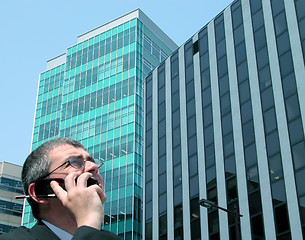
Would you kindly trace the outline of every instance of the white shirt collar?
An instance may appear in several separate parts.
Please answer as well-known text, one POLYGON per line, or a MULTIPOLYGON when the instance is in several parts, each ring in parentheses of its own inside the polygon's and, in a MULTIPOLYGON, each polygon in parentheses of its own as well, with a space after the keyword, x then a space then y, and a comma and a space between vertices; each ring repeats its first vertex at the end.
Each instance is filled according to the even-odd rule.
POLYGON ((47 220, 42 220, 43 223, 55 234, 62 240, 71 240, 73 236, 69 233, 61 229, 46 221, 47 220))

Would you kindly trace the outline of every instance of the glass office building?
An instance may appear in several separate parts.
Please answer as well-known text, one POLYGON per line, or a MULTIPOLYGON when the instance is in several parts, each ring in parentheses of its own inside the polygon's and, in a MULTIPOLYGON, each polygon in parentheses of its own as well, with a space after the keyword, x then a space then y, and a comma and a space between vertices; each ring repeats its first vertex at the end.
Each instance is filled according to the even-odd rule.
MULTIPOLYGON (((47 140, 60 136, 69 137, 80 141, 88 152, 94 157, 105 161, 104 167, 100 172, 103 178, 107 197, 107 201, 104 206, 105 210, 105 218, 102 228, 118 234, 124 239, 141 239, 142 197, 142 151, 143 81, 146 75, 176 49, 178 46, 153 23, 141 10, 138 9, 132 12, 79 36, 77 44, 68 48, 66 53, 48 61, 46 71, 40 74, 37 97, 32 143, 32 150, 47 140)), ((30 227, 35 223, 28 204, 23 214, 23 225, 30 227)))
POLYGON ((20 199, 15 199, 15 197, 19 195, 23 195, 23 188, 21 180, 21 171, 22 167, 18 165, 13 164, 6 162, 0 162, 0 234, 7 233, 20 226, 22 217, 23 201, 20 199))
POLYGON ((237 0, 232 3, 148 75, 145 81, 145 88, 144 183, 143 234, 146 240, 155 239, 304 239, 305 227, 305 149, 304 138, 305 116, 305 70, 304 66, 305 46, 305 0, 237 0), (197 202, 202 199, 206 199, 223 208, 242 214, 240 218, 214 207, 208 208, 201 207, 197 202))

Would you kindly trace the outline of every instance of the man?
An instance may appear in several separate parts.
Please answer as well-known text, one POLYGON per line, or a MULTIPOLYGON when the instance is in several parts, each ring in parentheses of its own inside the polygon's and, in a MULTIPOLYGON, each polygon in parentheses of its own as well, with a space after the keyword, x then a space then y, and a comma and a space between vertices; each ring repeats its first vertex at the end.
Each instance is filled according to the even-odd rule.
POLYGON ((103 186, 102 178, 98 172, 98 167, 92 157, 87 153, 79 142, 66 138, 58 138, 49 141, 43 144, 33 151, 27 158, 23 166, 22 173, 22 179, 26 196, 28 201, 32 208, 33 215, 38 221, 36 225, 31 229, 20 227, 10 233, 1 235, 0 239, 46 239, 50 240, 67 239, 99 239, 103 240, 114 239, 121 239, 116 235, 107 231, 100 230, 101 224, 104 219, 104 213, 103 204, 106 200, 106 197, 103 186), (56 180, 51 180, 50 185, 55 194, 55 198, 39 194, 35 184, 39 185, 39 180, 50 179, 59 179, 64 178, 65 188, 62 188, 56 180), (97 183, 87 187, 88 178, 93 178, 97 183))

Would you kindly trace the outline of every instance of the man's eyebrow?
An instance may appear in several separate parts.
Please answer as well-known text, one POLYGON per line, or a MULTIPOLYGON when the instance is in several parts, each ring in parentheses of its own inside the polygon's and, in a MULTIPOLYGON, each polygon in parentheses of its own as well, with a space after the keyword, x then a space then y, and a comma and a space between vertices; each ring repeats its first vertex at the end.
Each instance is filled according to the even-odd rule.
POLYGON ((68 159, 65 160, 69 160, 73 158, 78 158, 83 160, 94 161, 94 158, 90 155, 86 157, 81 154, 77 155, 72 155, 66 158, 68 159))
POLYGON ((95 162, 94 158, 91 156, 89 156, 85 159, 92 162, 95 162))
POLYGON ((75 158, 83 159, 83 156, 81 155, 71 155, 67 157, 66 160, 67 161, 72 159, 75 158))

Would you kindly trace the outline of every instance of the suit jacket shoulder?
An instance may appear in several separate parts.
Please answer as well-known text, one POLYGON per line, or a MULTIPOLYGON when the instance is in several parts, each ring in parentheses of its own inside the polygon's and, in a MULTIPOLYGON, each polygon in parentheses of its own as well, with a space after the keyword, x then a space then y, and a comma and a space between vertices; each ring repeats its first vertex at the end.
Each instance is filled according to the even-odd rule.
POLYGON ((82 239, 98 240, 102 239, 105 240, 121 240, 121 238, 117 235, 111 232, 102 230, 98 230, 90 227, 85 226, 81 226, 83 227, 78 228, 74 235, 72 240, 84 240, 82 239))
MULTIPOLYGON (((0 240, 21 240, 19 239, 26 240, 60 240, 48 227, 41 222, 38 222, 33 228, 29 229, 22 226, 16 229, 11 232, 6 234, 0 235, 0 240)), ((122 240, 118 236, 111 232, 102 230, 98 230, 87 226, 83 226, 78 228, 73 237, 72 240, 82 240, 86 239, 95 240, 122 240)))
POLYGON ((30 229, 23 226, 20 227, 16 229, 9 233, 0 235, 0 240, 15 240, 19 239, 30 240, 59 240, 59 238, 45 225, 42 222, 38 222, 34 227, 30 229))

